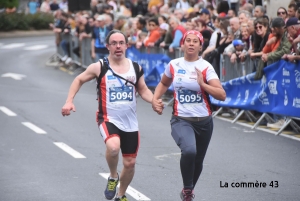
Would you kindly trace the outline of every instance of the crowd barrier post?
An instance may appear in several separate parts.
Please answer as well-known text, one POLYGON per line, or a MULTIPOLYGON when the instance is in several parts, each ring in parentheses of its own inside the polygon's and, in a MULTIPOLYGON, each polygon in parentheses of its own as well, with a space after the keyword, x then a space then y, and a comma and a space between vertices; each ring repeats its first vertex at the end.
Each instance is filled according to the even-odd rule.
POLYGON ((81 51, 80 49, 82 60, 82 66, 83 68, 87 68, 91 63, 93 63, 91 56, 91 38, 83 38, 81 42, 80 47, 81 51))

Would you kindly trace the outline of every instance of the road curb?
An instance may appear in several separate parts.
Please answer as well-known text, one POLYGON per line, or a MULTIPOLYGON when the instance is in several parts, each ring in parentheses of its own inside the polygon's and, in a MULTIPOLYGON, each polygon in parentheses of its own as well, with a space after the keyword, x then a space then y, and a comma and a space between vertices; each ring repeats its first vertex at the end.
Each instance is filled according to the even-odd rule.
POLYGON ((4 32, 0 32, 0 38, 12 38, 27 37, 44 36, 49 36, 53 35, 54 37, 54 34, 52 30, 32 30, 30 31, 16 31, 4 32))

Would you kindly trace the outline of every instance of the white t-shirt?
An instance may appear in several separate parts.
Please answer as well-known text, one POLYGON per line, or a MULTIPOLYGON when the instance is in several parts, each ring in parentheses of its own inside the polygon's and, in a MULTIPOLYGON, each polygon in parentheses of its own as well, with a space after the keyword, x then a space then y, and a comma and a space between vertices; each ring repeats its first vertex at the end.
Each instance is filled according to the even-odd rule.
MULTIPOLYGON (((131 132, 138 131, 138 124, 136 110, 136 91, 134 86, 129 83, 125 85, 126 81, 114 76, 111 70, 108 70, 106 74, 102 78, 101 83, 99 87, 99 101, 101 101, 99 104, 99 115, 104 121, 113 123, 117 127, 121 130, 127 132, 131 132)), ((128 59, 130 64, 130 68, 128 72, 124 74, 115 73, 128 80, 134 83, 136 82, 136 74, 131 60, 128 59)), ((101 61, 103 65, 103 60, 101 60, 101 61)))
POLYGON ((185 2, 181 0, 178 2, 177 1, 176 8, 177 9, 179 9, 186 10, 190 8, 189 2, 187 1, 185 2))
POLYGON ((209 47, 214 46, 216 46, 217 38, 218 35, 217 34, 219 31, 221 33, 221 37, 223 37, 224 34, 223 33, 219 28, 216 28, 214 32, 212 33, 209 43, 209 47))
POLYGON ((165 70, 165 75, 173 80, 174 96, 173 115, 177 116, 188 117, 203 117, 208 116, 212 114, 210 103, 210 98, 208 93, 202 90, 197 82, 197 76, 195 68, 201 70, 203 77, 204 81, 207 82, 213 79, 219 79, 212 65, 208 62, 200 57, 197 61, 191 62, 186 61, 183 57, 176 59, 172 60, 167 66, 165 70))

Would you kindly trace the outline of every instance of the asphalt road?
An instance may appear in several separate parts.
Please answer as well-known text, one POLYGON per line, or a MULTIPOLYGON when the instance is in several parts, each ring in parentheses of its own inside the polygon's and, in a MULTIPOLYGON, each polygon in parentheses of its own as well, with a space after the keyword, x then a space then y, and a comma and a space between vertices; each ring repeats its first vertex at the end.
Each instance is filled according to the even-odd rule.
MULTIPOLYGON (((105 147, 95 121, 95 112, 97 107, 95 82, 86 83, 80 90, 75 99, 76 112, 67 117, 62 117, 60 111, 66 99, 68 90, 74 76, 64 72, 54 67, 45 67, 46 60, 55 52, 54 37, 45 37, 0 39, 0 163, 0 201, 104 201, 103 191, 107 181, 100 173, 108 173, 108 167, 104 158, 105 147)), ((215 126, 213 136, 205 159, 203 172, 195 189, 195 201, 300 201, 300 191, 300 142, 295 140, 230 123, 216 118, 214 122, 215 126)), ((170 134, 169 120, 171 115, 171 107, 166 108, 164 114, 160 116, 153 112, 151 106, 138 98, 138 116, 141 135, 140 147, 137 161, 135 177, 130 186, 132 188, 128 195, 129 200, 173 201, 180 200, 179 195, 182 185, 179 166, 180 152, 170 134)), ((121 162, 117 170, 122 168, 121 162)))

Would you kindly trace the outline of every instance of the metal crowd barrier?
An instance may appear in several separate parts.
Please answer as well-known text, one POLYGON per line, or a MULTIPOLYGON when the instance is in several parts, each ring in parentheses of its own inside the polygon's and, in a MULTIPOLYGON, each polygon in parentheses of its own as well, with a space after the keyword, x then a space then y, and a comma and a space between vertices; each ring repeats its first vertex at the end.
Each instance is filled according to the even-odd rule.
POLYGON ((61 33, 55 36, 58 37, 59 43, 57 47, 56 53, 50 57, 47 63, 48 65, 52 65, 54 62, 54 65, 58 65, 58 64, 64 56, 65 55, 60 43, 63 40, 67 41, 69 45, 69 51, 71 60, 72 58, 71 67, 75 65, 82 68, 87 68, 93 61, 91 55, 91 38, 84 38, 84 39, 80 41, 78 37, 75 36, 71 33, 67 34, 61 33), (79 54, 81 55, 77 56, 74 52, 75 47, 76 48, 79 47, 79 54))
MULTIPOLYGON (((221 82, 225 82, 238 77, 244 76, 253 72, 254 66, 254 61, 249 57, 248 56, 244 62, 239 62, 231 63, 230 58, 229 56, 225 55, 221 55, 220 68, 220 72, 222 72, 220 76, 220 78, 221 82)), ((230 122, 234 123, 236 122, 243 116, 250 122, 254 122, 254 125, 250 128, 254 129, 258 127, 261 121, 262 122, 264 119, 268 121, 266 122, 274 123, 274 121, 270 116, 268 113, 263 113, 258 117, 255 116, 252 111, 245 110, 241 110, 237 112, 235 108, 227 108, 227 111, 233 115, 234 117, 232 121, 230 122)), ((300 118, 294 117, 286 117, 285 121, 281 128, 276 132, 276 136, 277 135, 281 134, 284 129, 289 125, 291 126, 293 130, 297 133, 300 133, 300 127, 295 121, 295 120, 299 121, 300 119, 300 118)), ((220 107, 214 114, 214 117, 221 113, 224 108, 220 107)), ((258 112, 255 113, 258 114, 258 112)))
POLYGON ((221 82, 229 81, 229 80, 243 76, 244 76, 253 72, 253 62, 250 57, 249 58, 248 56, 244 62, 239 62, 231 63, 230 58, 229 56, 225 55, 221 55, 220 63, 221 61, 220 68, 220 78, 221 82))

